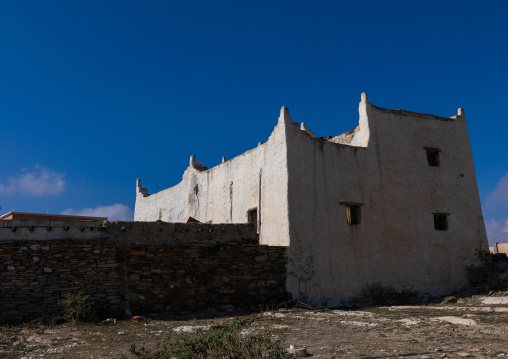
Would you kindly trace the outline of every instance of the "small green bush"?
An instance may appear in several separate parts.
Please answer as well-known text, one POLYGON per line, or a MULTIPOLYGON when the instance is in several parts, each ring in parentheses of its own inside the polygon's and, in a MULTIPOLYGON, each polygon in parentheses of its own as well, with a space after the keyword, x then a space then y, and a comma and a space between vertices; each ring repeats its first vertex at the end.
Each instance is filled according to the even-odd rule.
POLYGON ((296 358, 281 346, 282 339, 273 339, 269 331, 267 330, 260 334, 249 335, 244 337, 240 334, 240 329, 245 326, 251 324, 253 320, 237 319, 230 323, 215 325, 211 327, 209 331, 199 331, 195 337, 187 337, 180 335, 173 338, 169 335, 162 341, 157 344, 155 349, 152 350, 142 346, 131 345, 130 350, 131 355, 138 359, 203 359, 207 358, 214 359, 254 359, 258 358, 281 359, 296 358))
POLYGON ((64 318, 69 321, 75 322, 79 322, 86 317, 93 303, 92 302, 89 295, 85 295, 84 293, 79 292, 77 293, 67 293, 63 295, 61 300, 59 301, 59 305, 62 306, 64 313, 64 318))

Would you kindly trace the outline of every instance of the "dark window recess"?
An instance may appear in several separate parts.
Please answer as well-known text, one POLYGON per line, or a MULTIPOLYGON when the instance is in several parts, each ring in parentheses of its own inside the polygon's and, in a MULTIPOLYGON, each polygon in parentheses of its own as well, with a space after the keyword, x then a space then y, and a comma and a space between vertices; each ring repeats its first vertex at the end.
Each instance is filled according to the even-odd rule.
POLYGON ((257 208, 253 208, 253 209, 248 210, 247 215, 248 219, 248 223, 254 224, 257 232, 257 208))
POLYGON ((434 214, 434 226, 435 230, 441 230, 445 231, 448 230, 448 214, 434 214))
POLYGON ((361 207, 356 205, 345 205, 347 223, 350 225, 357 225, 361 223, 361 207))
POLYGON ((439 159, 440 150, 435 148, 425 148, 427 155, 427 159, 429 166, 438 167, 440 166, 440 157, 439 159))

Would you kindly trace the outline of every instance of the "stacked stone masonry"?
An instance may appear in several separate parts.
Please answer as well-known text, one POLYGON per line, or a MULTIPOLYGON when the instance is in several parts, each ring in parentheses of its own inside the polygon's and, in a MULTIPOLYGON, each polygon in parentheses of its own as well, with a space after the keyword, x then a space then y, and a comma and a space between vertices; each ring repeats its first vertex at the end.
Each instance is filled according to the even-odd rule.
POLYGON ((143 315, 155 313, 178 313, 218 308, 222 305, 231 304, 236 307, 250 307, 262 304, 277 303, 286 299, 286 247, 260 246, 254 226, 243 224, 230 224, 220 225, 153 222, 101 222, 87 223, 75 221, 64 225, 55 221, 14 220, 0 222, 0 323, 24 322, 39 318, 52 318, 62 314, 58 301, 64 293, 75 293, 82 292, 90 296, 94 303, 94 311, 100 317, 123 314, 127 308, 135 315, 143 315))

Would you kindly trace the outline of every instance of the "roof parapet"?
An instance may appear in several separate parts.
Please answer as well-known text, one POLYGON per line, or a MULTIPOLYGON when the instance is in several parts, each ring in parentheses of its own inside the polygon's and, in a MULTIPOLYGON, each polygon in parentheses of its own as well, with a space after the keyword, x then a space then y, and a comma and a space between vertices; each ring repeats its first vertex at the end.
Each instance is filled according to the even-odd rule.
POLYGON ((300 126, 301 131, 303 131, 307 133, 312 137, 315 138, 315 136, 312 131, 311 132, 303 121, 300 126))
POLYGON ((359 126, 358 131, 355 131, 352 140, 350 141, 350 145, 360 147, 368 147, 370 139, 370 134, 369 113, 372 111, 373 105, 370 104, 368 100, 368 96, 366 92, 362 92, 361 95, 361 101, 359 104, 359 126))
POLYGON ((365 102, 367 103, 369 102, 368 97, 368 96, 367 92, 362 92, 361 95, 361 102, 365 102))
POLYGON ((282 106, 281 110, 280 111, 280 116, 278 119, 278 124, 284 124, 288 125, 292 123, 291 116, 290 118, 289 110, 286 106, 282 106))
POLYGON ((193 168, 199 171, 207 170, 207 167, 206 167, 201 163, 198 161, 194 155, 192 155, 191 157, 190 155, 189 166, 191 168, 193 168))
POLYGON ((137 193, 139 193, 145 197, 149 196, 148 192, 146 188, 142 188, 141 185, 141 179, 138 178, 136 181, 136 187, 137 193))

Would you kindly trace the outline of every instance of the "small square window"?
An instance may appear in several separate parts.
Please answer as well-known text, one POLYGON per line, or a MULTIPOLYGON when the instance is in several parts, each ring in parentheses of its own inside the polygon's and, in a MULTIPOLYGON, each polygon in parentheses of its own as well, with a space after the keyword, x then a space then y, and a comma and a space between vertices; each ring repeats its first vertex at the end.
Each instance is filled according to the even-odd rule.
POLYGON ((424 148, 426 151, 428 164, 429 166, 438 167, 440 166, 440 157, 439 159, 440 150, 435 148, 424 148))
POLYGON ((435 230, 441 230, 445 231, 448 230, 448 214, 434 214, 434 226, 435 230))
POLYGON ((347 205, 345 206, 346 212, 346 219, 348 224, 351 225, 359 225, 361 222, 361 207, 357 205, 347 205))

